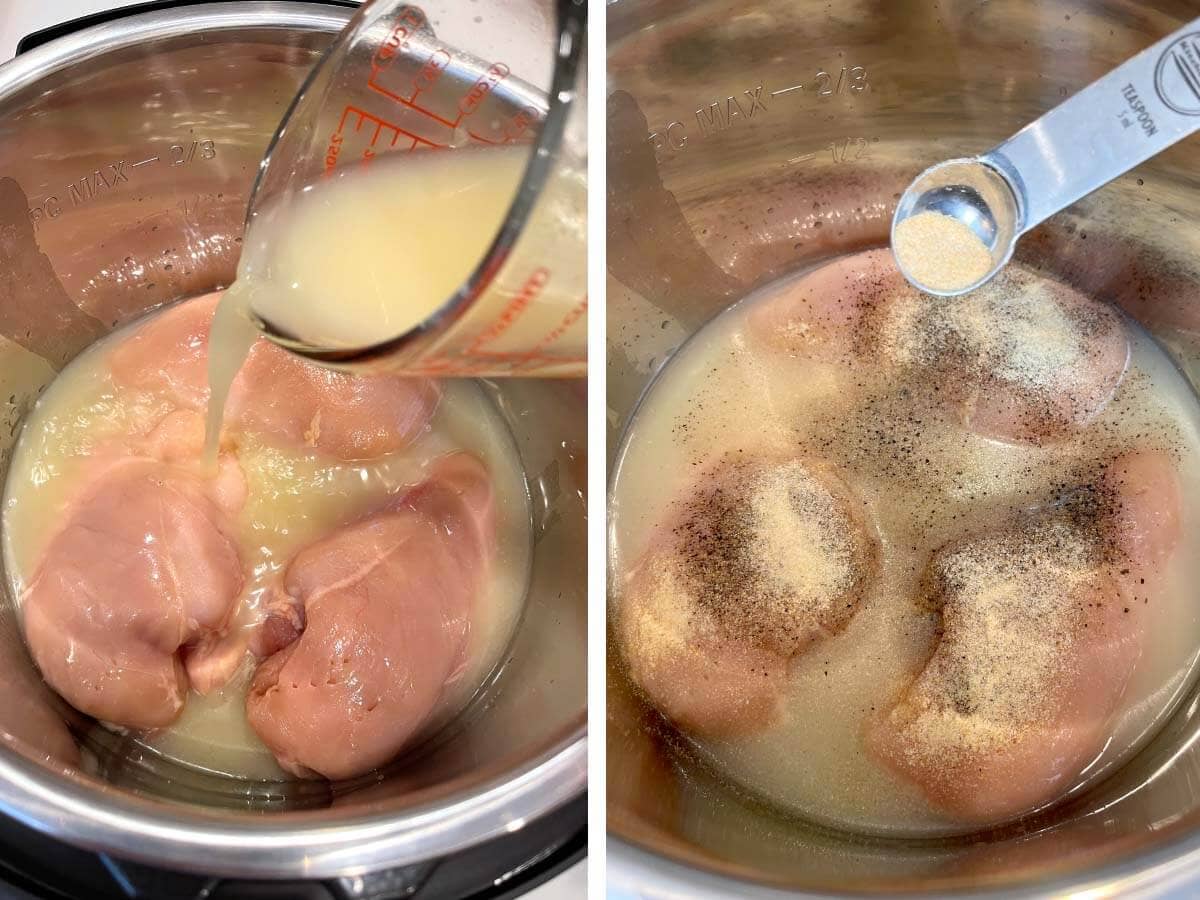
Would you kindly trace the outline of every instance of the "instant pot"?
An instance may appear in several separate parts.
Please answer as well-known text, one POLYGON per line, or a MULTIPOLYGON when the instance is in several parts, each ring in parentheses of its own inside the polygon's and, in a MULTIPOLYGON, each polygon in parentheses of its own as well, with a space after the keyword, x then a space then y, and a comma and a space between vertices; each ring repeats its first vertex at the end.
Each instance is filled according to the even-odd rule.
MULTIPOLYGON (((886 245, 894 205, 911 179, 934 162, 985 152, 1118 64, 1196 17, 1197 5, 1183 0, 839 0, 616 0, 608 5, 607 134, 607 303, 609 452, 613 455, 640 395, 680 345, 714 315, 767 282, 854 250, 886 245)), ((673 730, 631 690, 609 637, 607 728, 608 875, 617 895, 656 898, 942 895, 1195 896, 1200 893, 1200 693, 1194 688, 1156 738, 1117 773, 1088 793, 1010 827, 950 840, 890 840, 849 835, 788 817, 729 787, 680 749, 673 730)), ((1058 215, 1020 241, 1016 257, 1128 312, 1160 342, 1195 386, 1200 369, 1200 141, 1190 138, 1058 215)))
MULTIPOLYGON (((408 752, 385 770, 344 783, 247 781, 182 766, 101 727, 67 707, 45 687, 25 652, 9 597, 0 606, 0 894, 49 897, 147 897, 428 898, 517 896, 582 858, 586 845, 586 673, 581 649, 586 641, 585 514, 585 392, 581 383, 523 380, 484 385, 516 436, 533 498, 534 559, 530 592, 518 631, 499 668, 459 722, 408 752)), ((26 411, 59 369, 96 338, 163 304, 229 284, 238 258, 246 203, 261 157, 296 90, 353 11, 353 3, 243 2, 150 4, 52 28, 24 40, 19 56, 0 71, 0 476, 26 411)))

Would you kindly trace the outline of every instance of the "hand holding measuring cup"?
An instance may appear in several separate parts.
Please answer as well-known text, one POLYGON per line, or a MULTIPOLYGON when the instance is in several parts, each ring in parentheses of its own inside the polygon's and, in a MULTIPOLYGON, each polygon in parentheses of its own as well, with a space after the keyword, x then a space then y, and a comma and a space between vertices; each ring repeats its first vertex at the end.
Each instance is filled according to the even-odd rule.
POLYGON ((269 338, 309 359, 342 368, 375 368, 438 376, 583 376, 586 372, 585 5, 574 0, 495 0, 467 5, 439 0, 422 7, 377 0, 363 6, 300 91, 270 146, 252 194, 238 282, 249 297, 249 314, 269 338))

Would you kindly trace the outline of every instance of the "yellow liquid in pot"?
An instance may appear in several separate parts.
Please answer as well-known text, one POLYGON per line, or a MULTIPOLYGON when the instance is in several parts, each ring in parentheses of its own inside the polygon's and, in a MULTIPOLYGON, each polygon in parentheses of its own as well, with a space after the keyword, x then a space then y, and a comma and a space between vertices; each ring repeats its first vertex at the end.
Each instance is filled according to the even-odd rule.
MULTIPOLYGON (((698 754, 725 778, 785 811, 838 829, 880 835, 935 836, 974 830, 936 810, 913 784, 894 775, 866 751, 862 736, 869 716, 888 708, 925 661, 936 639, 934 619, 914 614, 911 601, 929 553, 952 538, 995 525, 995 503, 1022 506, 1021 490, 1038 488, 1023 475, 1038 460, 1040 477, 1048 485, 1122 435, 1169 436, 1182 486, 1182 538, 1171 559, 1167 585, 1148 624, 1144 652, 1108 729, 1112 737, 1071 788, 1086 789, 1122 765, 1155 731, 1191 679, 1200 640, 1200 612, 1194 592, 1200 576, 1200 415, 1195 394, 1163 351, 1144 333, 1131 324, 1132 358, 1123 383, 1102 414, 1074 439, 1042 448, 1001 443, 956 428, 926 431, 921 478, 883 479, 852 470, 848 475, 883 536, 880 574, 844 632, 818 642, 795 659, 788 673, 780 720, 760 731, 734 738, 685 737, 698 754)), ((614 604, 620 604, 622 586, 699 470, 725 453, 805 453, 805 441, 876 428, 881 415, 857 413, 847 398, 869 392, 882 376, 869 365, 853 368, 763 351, 749 328, 749 316, 782 288, 777 284, 729 309, 694 335, 658 376, 632 418, 618 454, 609 518, 610 587, 614 604)))
MULTIPOLYGON (((236 455, 249 487, 248 499, 238 518, 238 543, 246 577, 237 620, 251 623, 268 583, 304 545, 382 504, 387 497, 421 481, 426 466, 443 453, 462 448, 477 454, 489 471, 496 501, 496 552, 486 593, 474 602, 465 676, 454 683, 426 730, 439 728, 460 712, 499 662, 518 620, 527 588, 532 554, 530 501, 518 452, 503 418, 478 384, 467 381, 445 382, 442 401, 422 436, 398 452, 367 462, 335 461, 251 435, 239 435, 236 455)), ((3 512, 4 554, 13 597, 20 597, 77 484, 85 456, 107 438, 139 431, 165 411, 164 405, 149 394, 116 384, 110 373, 107 357, 137 323, 93 345, 64 369, 39 400, 25 422, 9 468, 3 512)), ((232 682, 204 698, 190 691, 182 716, 169 728, 138 736, 141 742, 158 752, 194 767, 247 778, 287 778, 245 720, 245 695, 255 667, 249 655, 232 682)))

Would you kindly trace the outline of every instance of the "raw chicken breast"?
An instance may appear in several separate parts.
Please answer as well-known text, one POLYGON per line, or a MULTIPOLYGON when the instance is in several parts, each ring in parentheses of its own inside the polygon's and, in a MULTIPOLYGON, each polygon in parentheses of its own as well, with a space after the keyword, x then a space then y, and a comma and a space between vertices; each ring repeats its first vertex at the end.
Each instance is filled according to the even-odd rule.
POLYGON ((1142 653, 1143 634, 1164 567, 1179 537, 1179 487, 1169 459, 1156 451, 1122 455, 1108 464, 1093 483, 1055 509, 938 551, 927 570, 925 600, 940 607, 944 632, 934 652, 895 706, 870 726, 867 738, 871 750, 898 774, 914 782, 936 806, 964 822, 992 824, 1043 806, 1062 794, 1103 748, 1113 714, 1142 653))
POLYGON ((283 768, 298 775, 345 779, 381 766, 396 756, 436 709, 446 689, 462 672, 473 607, 486 581, 494 535, 491 485, 485 467, 471 454, 457 452, 436 462, 428 479, 391 505, 308 546, 289 563, 284 580, 285 593, 303 612, 292 617, 278 597, 274 605, 283 622, 275 629, 269 619, 264 631, 277 643, 300 631, 299 636, 265 660, 256 672, 247 701, 248 720, 283 768))
POLYGON ((757 304, 748 317, 750 332, 759 341, 775 350, 799 357, 829 360, 847 357, 865 337, 866 319, 873 305, 900 288, 898 272, 889 267, 882 251, 870 251, 822 266, 794 281, 767 302, 757 304))
POLYGON ((751 337, 778 352, 821 360, 844 359, 850 364, 893 364, 901 381, 936 394, 940 403, 951 405, 966 426, 985 436, 1013 443, 1050 444, 1086 426, 1105 408, 1124 376, 1130 352, 1126 329, 1117 312, 1060 284, 1013 265, 983 288, 959 298, 933 298, 916 291, 899 275, 889 250, 875 250, 844 257, 808 273, 759 306, 750 316, 751 337))
POLYGON ((1200 308, 1197 303, 1200 270, 1191 250, 1170 247, 1170 237, 1155 228, 1152 239, 1146 240, 1130 235, 1124 228, 1107 230, 1089 225, 1084 232, 1086 240, 1080 238, 1078 224, 1063 216, 1052 224, 1044 224, 1022 238, 1018 256, 1028 258, 1036 267, 1052 272, 1058 279, 1074 286, 1082 293, 1116 305, 1157 336, 1180 340, 1194 352, 1200 345, 1200 308), (1166 237, 1167 243, 1157 246, 1166 237))
POLYGON ((432 380, 391 375, 348 375, 311 364, 262 339, 255 346, 232 387, 226 417, 227 427, 264 434, 289 444, 312 448, 341 460, 365 460, 391 453, 411 443, 425 428, 440 399, 440 388, 432 380))
POLYGON ((1118 499, 1111 507, 1111 536, 1132 567, 1124 581, 1126 597, 1144 602, 1148 594, 1161 586, 1167 565, 1178 542, 1181 528, 1180 487, 1175 469, 1167 454, 1153 451, 1124 453, 1107 466, 1104 476, 1105 489, 1118 499))
MULTIPOLYGON (((967 374, 975 379, 967 404, 965 422, 973 431, 1002 440, 1043 444, 1086 426, 1105 408, 1124 376, 1130 357, 1129 337, 1119 315, 1109 307, 1056 282, 1034 277, 1015 269, 997 278, 995 288, 974 303, 983 306, 983 312, 959 315, 963 322, 973 321, 961 329, 978 335, 967 374), (985 331, 1006 335, 1001 339, 983 339, 985 331)), ((971 298, 963 298, 964 310, 970 308, 971 298)))
POLYGON ((214 293, 178 304, 158 314, 138 327, 113 350, 109 364, 117 383, 157 394, 178 408, 202 410, 206 407, 209 393, 207 377, 208 341, 211 324, 220 294, 214 293))
MULTIPOLYGON (((234 382, 225 413, 225 428, 265 434, 293 445, 309 447, 344 461, 374 458, 405 447, 425 428, 441 396, 435 381, 389 375, 348 376, 308 363, 265 340, 258 340, 234 382)), ((179 304, 143 325, 113 352, 109 367, 120 384, 161 395, 178 408, 203 410, 208 400, 207 366, 209 333, 219 294, 212 294, 179 304)))
POLYGON ((660 569, 661 558, 650 555, 631 580, 620 601, 615 620, 617 637, 626 661, 630 678, 662 714, 686 731, 711 735, 732 735, 750 732, 769 725, 777 716, 780 696, 787 670, 787 658, 727 632, 709 612, 697 606, 680 586, 674 571, 660 569))
MULTIPOLYGON (((173 721, 182 709, 193 663, 187 649, 226 628, 242 586, 241 563, 228 526, 228 513, 214 500, 205 481, 186 469, 141 456, 106 462, 87 482, 82 494, 67 511, 63 528, 50 540, 22 599, 23 628, 32 654, 48 683, 77 709, 111 723, 138 728, 162 727, 173 721)), ((202 680, 210 685, 215 677, 208 673, 202 680)))
POLYGON ((725 735, 746 733, 769 725, 778 713, 778 700, 790 659, 823 638, 841 631, 851 618, 877 563, 877 539, 858 513, 861 504, 829 468, 812 460, 760 460, 752 462, 729 458, 698 478, 695 487, 677 503, 672 516, 622 589, 615 611, 616 633, 632 679, 658 710, 684 729, 700 734, 725 735))

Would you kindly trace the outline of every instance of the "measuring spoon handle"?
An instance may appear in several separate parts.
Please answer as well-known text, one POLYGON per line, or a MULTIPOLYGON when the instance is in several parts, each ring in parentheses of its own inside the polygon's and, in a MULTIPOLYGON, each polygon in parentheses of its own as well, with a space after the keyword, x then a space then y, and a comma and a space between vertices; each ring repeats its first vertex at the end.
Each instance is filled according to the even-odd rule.
POLYGON ((1016 193, 1019 210, 1017 234, 1021 234, 1200 128, 1200 17, 1106 74, 980 158, 1006 176, 1016 193))

